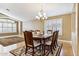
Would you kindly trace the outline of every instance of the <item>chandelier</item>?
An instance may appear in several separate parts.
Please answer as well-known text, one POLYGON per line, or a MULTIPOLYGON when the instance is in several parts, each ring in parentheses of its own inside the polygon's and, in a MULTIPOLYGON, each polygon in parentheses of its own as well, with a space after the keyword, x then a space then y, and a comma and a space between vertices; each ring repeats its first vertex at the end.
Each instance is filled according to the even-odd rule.
POLYGON ((42 8, 38 13, 36 17, 37 20, 46 20, 47 18, 46 14, 43 10, 42 8))

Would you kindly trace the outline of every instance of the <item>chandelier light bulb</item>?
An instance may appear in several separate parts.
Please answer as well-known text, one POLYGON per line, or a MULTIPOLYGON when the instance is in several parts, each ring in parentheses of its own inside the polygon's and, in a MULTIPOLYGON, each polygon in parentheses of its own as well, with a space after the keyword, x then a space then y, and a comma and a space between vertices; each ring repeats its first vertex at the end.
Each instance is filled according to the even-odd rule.
POLYGON ((39 16, 36 16, 36 19, 40 19, 39 16))
POLYGON ((44 16, 46 16, 46 13, 43 13, 44 16))
POLYGON ((38 12, 38 16, 37 14, 36 19, 40 19, 39 20, 41 19, 45 20, 43 19, 47 19, 46 12, 45 14, 41 8, 40 12, 38 12))
POLYGON ((42 17, 42 15, 40 11, 38 14, 39 17, 42 17))

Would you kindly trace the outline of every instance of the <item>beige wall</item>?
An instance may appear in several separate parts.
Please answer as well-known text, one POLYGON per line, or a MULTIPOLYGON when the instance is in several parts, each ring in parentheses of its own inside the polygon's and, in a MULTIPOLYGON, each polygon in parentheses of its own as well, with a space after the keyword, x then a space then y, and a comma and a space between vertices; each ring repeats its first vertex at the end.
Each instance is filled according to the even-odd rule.
POLYGON ((71 34, 72 46, 74 55, 77 55, 77 45, 76 40, 77 42, 76 37, 76 4, 74 4, 73 11, 74 11, 71 16, 72 21, 71 22, 71 29, 72 33, 71 34))
POLYGON ((78 21, 78 25, 77 23, 78 29, 78 35, 77 44, 78 42, 77 47, 77 54, 79 57, 79 5, 78 3, 78 8, 77 13, 78 11, 77 16, 78 14, 78 20, 77 18, 78 21))
POLYGON ((75 32, 76 28, 75 30, 75 24, 76 26, 75 21, 75 13, 76 12, 72 13, 71 18, 72 19, 71 22, 71 31, 74 32, 75 32))
POLYGON ((51 19, 62 18, 63 20, 62 31, 63 31, 62 35, 63 33, 62 38, 63 40, 67 40, 70 41, 71 39, 71 14, 64 14, 64 15, 52 16, 48 18, 51 19))

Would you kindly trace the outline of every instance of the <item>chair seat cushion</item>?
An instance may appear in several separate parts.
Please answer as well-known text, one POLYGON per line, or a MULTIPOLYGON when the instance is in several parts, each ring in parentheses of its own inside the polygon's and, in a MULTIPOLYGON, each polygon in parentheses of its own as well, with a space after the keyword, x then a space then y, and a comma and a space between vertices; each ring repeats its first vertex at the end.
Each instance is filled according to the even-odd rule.
POLYGON ((42 43, 35 41, 33 41, 34 45, 34 47, 38 46, 42 43))
POLYGON ((51 45, 51 40, 48 41, 44 43, 47 45, 51 45))

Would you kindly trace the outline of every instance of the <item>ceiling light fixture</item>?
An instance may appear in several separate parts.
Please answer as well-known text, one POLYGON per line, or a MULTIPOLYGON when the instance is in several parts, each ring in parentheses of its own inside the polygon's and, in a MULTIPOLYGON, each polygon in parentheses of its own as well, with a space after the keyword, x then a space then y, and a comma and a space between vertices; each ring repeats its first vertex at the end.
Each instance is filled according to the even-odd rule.
POLYGON ((48 17, 47 18, 46 14, 42 8, 40 9, 42 10, 40 10, 35 18, 38 20, 46 20, 48 17))

